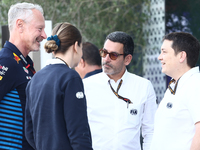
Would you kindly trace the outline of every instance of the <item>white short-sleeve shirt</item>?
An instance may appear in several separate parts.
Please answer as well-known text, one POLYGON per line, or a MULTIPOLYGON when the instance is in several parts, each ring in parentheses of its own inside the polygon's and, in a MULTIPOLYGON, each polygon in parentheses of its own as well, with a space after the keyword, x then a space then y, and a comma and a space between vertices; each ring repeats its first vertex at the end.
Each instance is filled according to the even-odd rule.
POLYGON ((200 76, 199 69, 200 68, 196 67, 191 69, 187 72, 179 79, 175 95, 171 94, 170 90, 168 88, 165 94, 163 99, 159 105, 158 109, 155 116, 155 126, 153 139, 151 147, 151 150, 189 150, 192 142, 193 137, 195 133, 195 123, 200 121, 200 76))

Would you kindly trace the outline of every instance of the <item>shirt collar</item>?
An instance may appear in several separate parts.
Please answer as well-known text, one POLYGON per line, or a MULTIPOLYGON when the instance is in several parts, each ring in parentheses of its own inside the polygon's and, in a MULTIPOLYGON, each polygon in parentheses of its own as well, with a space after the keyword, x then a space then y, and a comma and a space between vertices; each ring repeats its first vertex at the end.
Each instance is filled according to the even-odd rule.
POLYGON ((183 84, 193 75, 197 73, 199 73, 199 67, 194 67, 192 68, 184 74, 183 75, 179 80, 178 87, 182 87, 183 84))
POLYGON ((99 69, 95 70, 86 74, 84 77, 85 78, 86 78, 93 75, 97 74, 102 72, 102 69, 99 69))
POLYGON ((58 59, 49 59, 48 61, 47 59, 46 65, 58 64, 62 64, 66 65, 62 60, 58 59))
POLYGON ((5 42, 4 47, 12 51, 13 53, 13 57, 17 57, 19 61, 24 61, 22 62, 26 65, 31 64, 29 65, 33 66, 33 62, 29 56, 26 57, 26 59, 15 45, 8 41, 6 41, 6 44, 5 42))
MULTIPOLYGON (((120 82, 121 78, 123 80, 123 84, 122 82, 123 85, 126 81, 127 76, 128 72, 127 69, 126 69, 123 75, 120 79, 117 80, 117 82, 120 82)), ((109 78, 108 75, 107 76, 104 72, 107 83, 109 80, 114 82, 114 80, 109 78)))

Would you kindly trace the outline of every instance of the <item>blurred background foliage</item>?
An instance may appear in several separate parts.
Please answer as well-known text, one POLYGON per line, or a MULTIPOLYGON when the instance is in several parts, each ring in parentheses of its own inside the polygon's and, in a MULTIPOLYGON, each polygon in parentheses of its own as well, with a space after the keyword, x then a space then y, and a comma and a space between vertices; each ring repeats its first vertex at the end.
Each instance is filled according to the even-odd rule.
POLYGON ((55 24, 59 22, 68 22, 76 26, 81 32, 83 37, 83 41, 88 41, 94 43, 99 49, 103 47, 103 44, 106 36, 110 33, 114 31, 123 31, 131 35, 134 40, 135 46, 134 56, 132 61, 128 68, 129 71, 142 76, 142 57, 143 53, 142 50, 145 45, 145 42, 142 30, 143 25, 148 16, 142 12, 142 8, 145 4, 145 8, 149 8, 149 0, 0 0, 0 25, 7 25, 7 13, 11 5, 20 2, 27 2, 36 3, 42 6, 44 10, 44 15, 46 20, 51 20, 54 28, 55 24))

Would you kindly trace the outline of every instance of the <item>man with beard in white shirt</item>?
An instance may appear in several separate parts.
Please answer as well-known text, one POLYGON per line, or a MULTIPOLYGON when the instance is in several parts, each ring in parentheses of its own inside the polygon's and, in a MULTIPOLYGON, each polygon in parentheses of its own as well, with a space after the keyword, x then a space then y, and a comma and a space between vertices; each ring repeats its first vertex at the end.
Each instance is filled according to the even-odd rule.
POLYGON ((154 114, 157 108, 155 93, 152 84, 148 80, 128 72, 126 67, 131 62, 134 49, 134 43, 130 35, 120 31, 116 31, 109 34, 106 38, 103 48, 99 50, 102 58, 102 64, 103 72, 92 76, 83 80, 87 104, 88 117, 92 135, 93 147, 96 150, 141 150, 140 139, 140 130, 142 127, 142 135, 144 139, 143 148, 145 150, 149 150, 150 145, 154 129, 154 114))

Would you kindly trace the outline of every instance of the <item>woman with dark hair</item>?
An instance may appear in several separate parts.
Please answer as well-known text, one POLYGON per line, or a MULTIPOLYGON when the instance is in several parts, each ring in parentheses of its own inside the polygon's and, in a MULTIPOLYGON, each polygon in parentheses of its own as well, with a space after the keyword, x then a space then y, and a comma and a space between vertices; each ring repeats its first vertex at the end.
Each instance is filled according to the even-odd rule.
POLYGON ((52 36, 47 38, 47 42, 45 44, 45 50, 49 53, 53 52, 55 58, 49 61, 46 67, 37 72, 28 84, 26 91, 27 97, 26 110, 25 120, 26 118, 25 130, 25 134, 29 143, 30 143, 32 147, 38 150, 92 150, 92 146, 90 130, 88 122, 86 107, 86 100, 84 92, 82 80, 76 71, 70 68, 75 67, 80 61, 82 54, 82 36, 78 29, 74 26, 68 23, 58 23, 52 31, 52 36))

